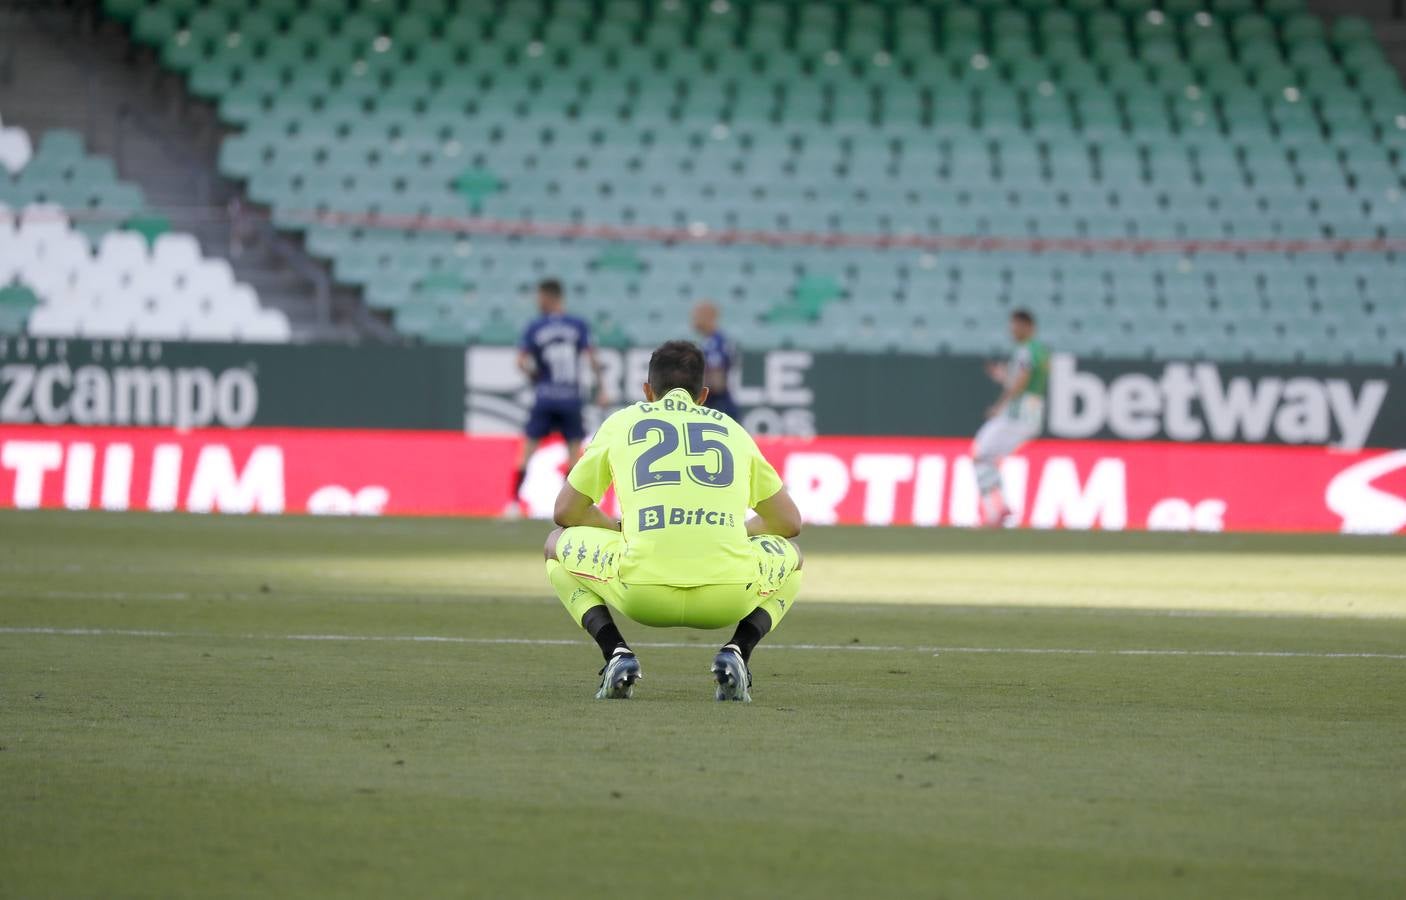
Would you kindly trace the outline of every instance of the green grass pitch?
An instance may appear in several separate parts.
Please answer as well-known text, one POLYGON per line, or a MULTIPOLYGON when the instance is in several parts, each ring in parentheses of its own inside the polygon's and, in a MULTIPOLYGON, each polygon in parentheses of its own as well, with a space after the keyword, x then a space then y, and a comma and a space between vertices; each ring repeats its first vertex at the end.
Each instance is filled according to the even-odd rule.
POLYGON ((632 702, 593 702, 598 657, 546 588, 539 551, 546 526, 439 520, 318 520, 44 513, 0 514, 0 897, 319 896, 354 897, 1400 897, 1406 894, 1406 553, 1399 539, 812 529, 804 537, 808 585, 793 613, 757 652, 752 705, 713 703, 707 669, 721 635, 622 627, 639 648, 646 676, 632 702))

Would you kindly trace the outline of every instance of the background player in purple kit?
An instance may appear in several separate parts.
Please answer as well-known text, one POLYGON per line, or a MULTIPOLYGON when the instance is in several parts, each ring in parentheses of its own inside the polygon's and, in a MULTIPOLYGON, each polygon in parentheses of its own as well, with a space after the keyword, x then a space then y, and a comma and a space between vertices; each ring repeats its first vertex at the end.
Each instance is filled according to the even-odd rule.
POLYGON ((716 305, 710 301, 705 300, 696 304, 692 312, 692 326, 702 339, 699 344, 705 356, 705 385, 708 389, 708 396, 704 405, 722 412, 730 417, 740 420, 740 412, 730 394, 730 373, 738 358, 737 346, 718 329, 719 311, 716 305))
POLYGON ((509 515, 520 513, 520 493, 525 479, 528 462, 542 440, 553 433, 560 434, 568 447, 568 467, 580 457, 584 435, 582 357, 591 365, 600 402, 601 369, 591 341, 589 326, 583 319, 566 313, 562 285, 557 279, 545 279, 538 284, 537 293, 540 315, 528 325, 519 343, 518 365, 534 384, 534 403, 524 430, 525 439, 507 511, 509 515))

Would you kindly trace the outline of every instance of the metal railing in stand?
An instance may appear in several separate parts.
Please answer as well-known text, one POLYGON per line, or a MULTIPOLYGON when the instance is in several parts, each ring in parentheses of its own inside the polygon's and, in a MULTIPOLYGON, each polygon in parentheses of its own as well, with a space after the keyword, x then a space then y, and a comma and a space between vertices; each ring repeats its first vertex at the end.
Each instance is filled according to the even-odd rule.
POLYGON ((279 232, 265 216, 240 216, 238 220, 231 223, 231 227, 253 231, 261 248, 283 265, 311 284, 315 315, 318 322, 325 324, 332 322, 332 279, 325 269, 311 260, 304 252, 279 232))
MULTIPOLYGON (((213 208, 218 177, 209 164, 187 149, 166 139, 145 114, 126 104, 121 104, 115 114, 114 137, 114 158, 119 171, 125 168, 126 143, 129 129, 133 129, 152 142, 173 165, 173 170, 189 178, 193 191, 195 208, 213 208)), ((270 257, 308 283, 312 292, 316 320, 323 325, 332 322, 331 280, 327 272, 313 261, 299 248, 282 235, 263 217, 239 216, 228 223, 230 228, 239 228, 256 239, 253 243, 270 257)))

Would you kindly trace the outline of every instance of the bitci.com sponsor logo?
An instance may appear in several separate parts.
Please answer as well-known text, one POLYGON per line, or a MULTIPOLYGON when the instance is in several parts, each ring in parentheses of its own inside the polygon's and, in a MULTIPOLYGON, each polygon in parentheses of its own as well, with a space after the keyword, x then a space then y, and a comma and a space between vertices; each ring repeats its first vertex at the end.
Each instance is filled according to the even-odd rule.
POLYGON ((704 526, 732 528, 736 526, 736 517, 734 513, 700 508, 688 509, 658 505, 641 508, 638 512, 639 531, 655 530, 672 526, 704 526))

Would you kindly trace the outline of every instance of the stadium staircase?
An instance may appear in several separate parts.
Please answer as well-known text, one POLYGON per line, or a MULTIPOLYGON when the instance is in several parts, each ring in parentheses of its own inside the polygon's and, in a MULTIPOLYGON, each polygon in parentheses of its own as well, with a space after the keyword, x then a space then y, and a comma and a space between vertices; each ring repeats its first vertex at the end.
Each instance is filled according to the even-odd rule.
POLYGON ((222 141, 218 164, 280 228, 298 235, 406 335, 433 341, 508 341, 531 309, 524 292, 541 275, 565 277, 575 306, 596 320, 608 340, 647 342, 678 334, 692 298, 715 296, 748 347, 989 352, 999 345, 1002 314, 1018 305, 1035 309, 1052 344, 1090 355, 1399 363, 1406 340, 1406 199, 1406 94, 1369 21, 1349 15, 1326 21, 1297 0, 999 0, 870 3, 656 0, 105 0, 103 8, 237 131, 222 141))

